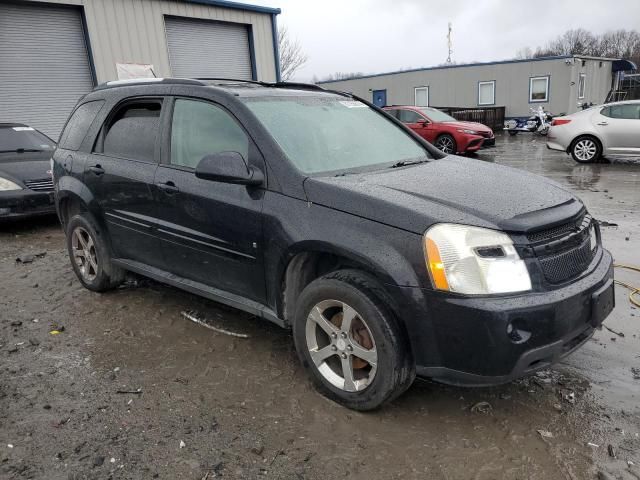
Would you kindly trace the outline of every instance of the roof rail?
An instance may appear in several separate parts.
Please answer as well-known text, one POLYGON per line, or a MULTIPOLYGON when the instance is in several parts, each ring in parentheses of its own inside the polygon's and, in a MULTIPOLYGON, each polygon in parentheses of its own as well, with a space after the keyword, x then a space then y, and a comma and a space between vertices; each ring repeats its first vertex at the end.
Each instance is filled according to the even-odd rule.
POLYGON ((117 87, 125 86, 144 85, 161 83, 162 84, 176 84, 199 85, 207 85, 197 79, 175 78, 137 78, 135 79, 130 79, 110 81, 97 85, 93 90, 99 90, 117 87))
POLYGON ((303 83, 299 82, 266 82, 262 81, 241 79, 216 77, 211 78, 199 77, 194 80, 210 81, 233 82, 254 84, 266 87, 283 88, 295 88, 315 90, 325 90, 324 88, 314 84, 303 83))

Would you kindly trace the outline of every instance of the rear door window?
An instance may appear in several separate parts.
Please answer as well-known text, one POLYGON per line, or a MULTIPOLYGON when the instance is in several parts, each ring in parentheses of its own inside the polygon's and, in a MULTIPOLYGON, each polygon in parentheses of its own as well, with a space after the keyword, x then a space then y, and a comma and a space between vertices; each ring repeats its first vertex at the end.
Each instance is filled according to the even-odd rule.
POLYGON ((155 162, 155 150, 160 128, 160 116, 162 105, 161 100, 138 100, 120 106, 108 120, 103 130, 102 145, 97 146, 96 151, 114 157, 150 162, 155 162))
POLYGON ((88 102, 81 105, 75 110, 66 125, 60 137, 59 144, 60 148, 77 151, 80 147, 90 127, 104 104, 104 100, 97 100, 88 102))
POLYGON ((602 115, 612 118, 623 119, 631 119, 640 120, 640 105, 636 104, 624 104, 622 105, 612 105, 605 108, 601 111, 602 115))

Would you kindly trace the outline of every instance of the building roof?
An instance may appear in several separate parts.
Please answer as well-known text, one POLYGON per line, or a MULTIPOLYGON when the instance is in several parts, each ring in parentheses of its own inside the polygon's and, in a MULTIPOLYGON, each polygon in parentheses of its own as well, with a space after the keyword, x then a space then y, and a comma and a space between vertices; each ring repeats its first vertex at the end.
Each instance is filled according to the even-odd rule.
POLYGON ((560 56, 551 56, 527 59, 516 59, 496 61, 446 65, 394 71, 381 73, 358 76, 350 78, 338 80, 328 80, 316 82, 319 84, 331 83, 377 77, 398 74, 426 71, 458 68, 495 65, 515 63, 533 62, 555 60, 563 60, 575 58, 580 59, 611 61, 615 61, 619 59, 593 57, 578 55, 562 55, 560 56))
POLYGON ((276 15, 281 13, 282 9, 241 3, 233 1, 223 0, 180 0, 187 3, 192 3, 213 6, 231 9, 236 9, 276 15))

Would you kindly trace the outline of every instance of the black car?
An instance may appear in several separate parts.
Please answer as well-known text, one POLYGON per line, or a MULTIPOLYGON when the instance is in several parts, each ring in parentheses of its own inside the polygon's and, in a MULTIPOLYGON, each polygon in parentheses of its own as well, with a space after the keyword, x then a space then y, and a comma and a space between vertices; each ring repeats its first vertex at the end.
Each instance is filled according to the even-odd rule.
POLYGON ((381 110, 355 97, 310 85, 213 80, 161 79, 101 85, 82 99, 70 118, 54 156, 55 203, 66 232, 68 251, 78 278, 89 289, 102 292, 119 284, 128 270, 243 310, 292 330, 296 349, 315 384, 324 394, 353 409, 368 410, 396 397, 409 387, 416 374, 450 384, 485 385, 504 383, 554 363, 584 343, 614 307, 612 255, 601 247, 599 228, 578 198, 541 177, 485 162, 443 154, 381 110))
POLYGON ((0 220, 15 219, 46 214, 55 214, 55 209, 51 171, 51 157, 56 144, 48 137, 31 127, 17 123, 0 123, 0 220))

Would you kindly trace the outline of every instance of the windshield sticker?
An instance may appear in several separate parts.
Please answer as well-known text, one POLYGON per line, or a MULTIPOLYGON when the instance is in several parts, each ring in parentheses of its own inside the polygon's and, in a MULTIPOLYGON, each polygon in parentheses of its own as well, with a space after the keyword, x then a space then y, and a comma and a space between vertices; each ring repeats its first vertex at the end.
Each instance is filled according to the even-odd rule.
POLYGON ((358 101, 340 101, 338 102, 348 108, 365 108, 368 106, 358 101))
POLYGON ((13 127, 13 130, 16 131, 33 131, 35 130, 31 127, 13 127))

